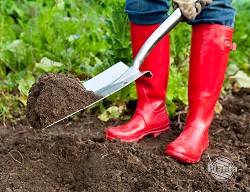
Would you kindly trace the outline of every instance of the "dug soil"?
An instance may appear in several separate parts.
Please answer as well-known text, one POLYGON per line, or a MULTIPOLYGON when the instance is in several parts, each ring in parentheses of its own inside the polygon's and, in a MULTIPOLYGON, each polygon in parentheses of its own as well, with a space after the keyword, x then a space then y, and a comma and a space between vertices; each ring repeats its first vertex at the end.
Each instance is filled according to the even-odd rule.
POLYGON ((24 120, 15 125, 0 128, 0 192, 51 192, 55 191, 66 192, 74 191, 85 192, 108 191, 119 192, 146 191, 144 192, 163 191, 207 191, 221 191, 250 192, 250 89, 244 89, 227 96, 219 101, 223 106, 222 114, 216 114, 209 133, 210 137, 210 146, 204 153, 199 163, 191 165, 178 162, 164 154, 165 146, 175 139, 183 129, 186 113, 180 111, 176 117, 172 120, 171 129, 155 138, 148 136, 137 143, 122 143, 116 140, 112 142, 105 140, 103 136, 106 128, 111 125, 117 125, 125 122, 120 120, 113 120, 105 123, 97 119, 95 115, 85 113, 79 114, 78 119, 61 122, 47 129, 34 129, 24 120), (215 170, 211 168, 218 159, 227 159, 232 168, 227 170, 224 164, 224 170, 220 169, 215 170), (220 177, 216 177, 216 173, 222 173, 220 177))
POLYGON ((50 73, 41 76, 32 86, 29 93, 27 104, 26 115, 27 119, 32 127, 37 129, 44 128, 57 121, 81 109, 83 109, 87 106, 97 101, 102 98, 102 96, 94 94, 94 92, 86 90, 80 81, 80 80, 71 75, 59 74, 54 73, 50 73))

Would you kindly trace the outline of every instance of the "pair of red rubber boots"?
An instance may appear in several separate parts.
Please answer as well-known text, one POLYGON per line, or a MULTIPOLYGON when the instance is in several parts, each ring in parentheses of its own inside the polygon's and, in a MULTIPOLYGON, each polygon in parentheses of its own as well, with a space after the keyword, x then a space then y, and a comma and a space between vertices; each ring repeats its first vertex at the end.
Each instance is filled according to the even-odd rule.
MULTIPOLYGON (((198 163, 203 152, 209 146, 209 140, 208 131, 213 119, 214 113, 214 107, 219 96, 221 88, 223 83, 229 56, 230 50, 234 49, 234 45, 232 42, 233 28, 221 25, 213 24, 201 24, 192 27, 192 36, 188 86, 188 92, 189 110, 186 119, 185 127, 180 135, 166 147, 165 153, 178 160, 183 162, 194 163, 198 163)), ((137 107, 131 120, 124 125, 116 127, 111 127, 106 130, 106 138, 110 140, 118 138, 122 141, 129 142, 133 141, 137 142, 145 136, 152 133, 155 137, 164 132, 170 127, 170 122, 165 105, 166 93, 168 82, 170 59, 170 45, 168 34, 155 46, 140 68, 143 71, 151 71, 153 75, 151 78, 143 76, 136 80, 136 86, 138 98, 137 103, 137 107)), ((140 48, 147 39, 159 25, 137 25, 131 23, 131 37, 133 56, 135 57, 140 48)))

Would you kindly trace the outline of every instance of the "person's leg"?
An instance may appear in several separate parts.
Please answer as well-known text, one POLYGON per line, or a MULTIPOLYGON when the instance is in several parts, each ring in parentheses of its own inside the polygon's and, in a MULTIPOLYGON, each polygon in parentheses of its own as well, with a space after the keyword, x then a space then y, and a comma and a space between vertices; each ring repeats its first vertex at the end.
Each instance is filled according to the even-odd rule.
POLYGON ((188 89, 189 109, 184 129, 180 135, 171 143, 167 147, 165 153, 182 162, 195 163, 199 161, 204 150, 208 147, 209 143, 208 131, 213 119, 214 113, 214 107, 219 96, 224 79, 230 51, 235 48, 233 42, 232 44, 233 27, 235 15, 235 10, 230 6, 231 0, 213 0, 212 4, 203 10, 202 14, 193 21, 189 22, 193 24, 192 29, 192 36, 190 62, 188 89))
POLYGON ((129 21, 132 23, 139 25, 150 25, 162 23, 164 21, 165 21, 168 16, 167 12, 168 12, 170 5, 169 0, 126 0, 126 4, 125 11, 128 15, 129 21))
MULTIPOLYGON (((144 71, 145 70, 151 71, 153 78, 143 76, 136 80, 136 88, 138 97, 136 110, 131 120, 124 125, 116 127, 111 127, 106 130, 106 139, 112 140, 118 138, 122 141, 130 142, 131 141, 137 141, 143 138, 145 135, 152 134, 156 136, 168 129, 170 124, 165 105, 166 93, 167 85, 168 81, 170 53, 169 52, 169 37, 167 34, 152 50, 141 66, 140 70, 144 71)), ((147 39, 159 25, 162 22, 167 18, 168 5, 168 1, 158 0, 126 0, 126 10, 130 21, 131 33, 131 37, 133 57, 135 57, 141 47, 147 39)))
POLYGON ((210 5, 205 7, 205 8, 195 19, 195 20, 190 21, 187 23, 193 25, 204 24, 217 24, 226 26, 234 28, 235 14, 236 12, 234 8, 231 6, 232 0, 213 0, 213 3, 210 5))

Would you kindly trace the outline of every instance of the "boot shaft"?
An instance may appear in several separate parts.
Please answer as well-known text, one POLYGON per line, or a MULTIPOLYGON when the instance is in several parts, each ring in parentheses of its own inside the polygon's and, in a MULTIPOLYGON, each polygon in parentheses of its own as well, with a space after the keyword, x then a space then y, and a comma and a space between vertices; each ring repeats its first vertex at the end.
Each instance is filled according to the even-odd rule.
MULTIPOLYGON (((153 75, 152 77, 147 77, 143 76, 136 80, 136 86, 138 98, 138 104, 139 108, 151 107, 151 108, 156 110, 160 108, 165 107, 165 103, 166 93, 168 81, 169 72, 170 54, 169 35, 166 35, 152 50, 144 61, 140 69, 142 71, 146 70, 150 71, 153 75)), ((142 46, 149 37, 157 28, 160 24, 150 25, 139 25, 130 23, 131 33, 131 37, 133 57, 135 57, 138 52, 142 46)))
POLYGON ((226 69, 228 62, 229 54, 231 50, 235 49, 235 44, 232 43, 233 28, 221 25, 213 24, 200 24, 192 27, 192 34, 191 51, 190 60, 189 83, 189 94, 194 95, 205 97, 211 95, 217 94, 220 90, 222 86, 226 69))
POLYGON ((228 62, 229 54, 231 50, 235 49, 235 44, 232 43, 233 28, 221 25, 213 24, 200 24, 202 25, 193 26, 191 48, 190 62, 189 77, 188 90, 189 108, 189 112, 187 120, 187 124, 194 123, 195 120, 198 123, 203 124, 203 127, 209 128, 213 118, 214 112, 214 106, 218 99, 222 87, 227 66, 228 62))

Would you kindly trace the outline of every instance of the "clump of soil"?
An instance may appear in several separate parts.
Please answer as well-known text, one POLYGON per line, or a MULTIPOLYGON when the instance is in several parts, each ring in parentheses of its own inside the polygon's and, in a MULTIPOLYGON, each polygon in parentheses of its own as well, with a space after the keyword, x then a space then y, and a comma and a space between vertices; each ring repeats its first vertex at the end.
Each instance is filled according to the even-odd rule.
POLYGON ((82 84, 78 79, 71 75, 65 75, 61 74, 50 73, 41 76, 36 83, 33 84, 30 90, 28 98, 26 112, 26 116, 29 122, 33 128, 43 128, 71 114, 79 110, 84 108, 94 102, 102 98, 102 96, 94 94, 94 92, 86 90, 82 84))

